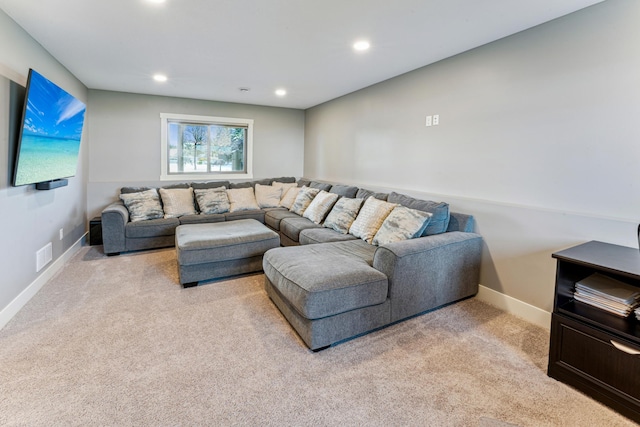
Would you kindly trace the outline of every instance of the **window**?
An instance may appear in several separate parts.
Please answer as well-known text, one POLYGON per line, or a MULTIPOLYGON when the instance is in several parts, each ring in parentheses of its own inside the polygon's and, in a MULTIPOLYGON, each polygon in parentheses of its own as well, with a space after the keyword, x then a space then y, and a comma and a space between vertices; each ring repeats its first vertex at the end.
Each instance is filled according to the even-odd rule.
POLYGON ((243 178, 252 178, 252 144, 253 120, 248 119, 169 114, 161 113, 161 137, 162 143, 161 162, 161 180, 203 179, 222 178, 226 179, 243 178))

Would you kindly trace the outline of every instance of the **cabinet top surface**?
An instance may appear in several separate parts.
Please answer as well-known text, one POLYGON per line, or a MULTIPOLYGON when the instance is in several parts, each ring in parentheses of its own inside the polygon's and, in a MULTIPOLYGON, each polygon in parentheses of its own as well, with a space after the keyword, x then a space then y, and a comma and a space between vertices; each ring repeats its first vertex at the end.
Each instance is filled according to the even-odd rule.
POLYGON ((627 274, 632 275, 640 276, 640 250, 633 248, 596 241, 592 241, 551 254, 553 257, 559 260, 581 264, 586 264, 627 274))

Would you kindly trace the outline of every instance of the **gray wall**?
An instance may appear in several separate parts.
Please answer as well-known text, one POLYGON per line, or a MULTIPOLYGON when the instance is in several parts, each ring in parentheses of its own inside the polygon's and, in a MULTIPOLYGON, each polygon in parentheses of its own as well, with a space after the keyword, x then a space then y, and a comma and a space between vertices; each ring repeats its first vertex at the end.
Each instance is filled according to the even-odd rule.
POLYGON ((84 234, 86 226, 86 184, 88 157, 86 132, 81 144, 80 157, 77 174, 74 178, 69 178, 69 186, 48 191, 36 191, 33 186, 12 187, 10 178, 13 168, 13 157, 16 141, 9 139, 9 120, 10 80, 25 84, 29 68, 33 68, 86 103, 87 99, 87 89, 13 21, 4 12, 0 11, 0 239, 0 273, 0 313, 9 306, 11 302, 44 272, 36 273, 36 251, 52 241, 54 262, 84 234), (59 228, 64 228, 65 238, 59 240, 59 228))
POLYGON ((640 213, 640 128, 637 124, 640 113, 640 58, 638 47, 640 36, 640 2, 629 0, 610 0, 551 22, 310 109, 306 112, 304 173, 306 177, 388 189, 450 202, 454 210, 474 214, 486 242, 481 284, 489 288, 550 312, 552 306, 555 265, 551 252, 585 241, 600 240, 636 247, 635 229, 640 213), (440 126, 425 128, 425 115, 440 114, 440 126))
POLYGON ((88 212, 90 217, 98 215, 105 206, 117 198, 119 188, 126 185, 166 185, 171 182, 160 182, 160 113, 172 113, 254 119, 253 168, 254 179, 282 176, 302 176, 304 141, 304 111, 300 110, 166 97, 142 95, 107 91, 89 90, 90 119, 88 129, 90 142, 88 196, 88 212))

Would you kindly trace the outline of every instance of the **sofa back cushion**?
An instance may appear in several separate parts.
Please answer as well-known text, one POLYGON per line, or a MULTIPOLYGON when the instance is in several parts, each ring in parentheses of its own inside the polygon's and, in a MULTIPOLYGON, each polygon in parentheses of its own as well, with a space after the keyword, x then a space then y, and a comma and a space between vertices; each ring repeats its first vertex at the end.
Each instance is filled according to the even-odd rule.
POLYGON ((195 189, 194 191, 196 200, 201 214, 203 215, 214 214, 222 214, 230 211, 230 205, 225 186, 216 188, 195 189))
POLYGON ((375 198, 380 200, 387 201, 388 197, 388 193, 379 193, 371 191, 366 189, 360 188, 357 192, 355 197, 358 198, 367 199, 371 196, 375 197, 375 198))
POLYGON ((343 234, 348 234, 349 229, 356 218, 364 202, 364 199, 347 198, 343 197, 338 200, 335 204, 325 220, 323 226, 334 230, 343 234))
POLYGON ((332 187, 332 185, 327 183, 323 183, 315 181, 311 181, 309 185, 308 184, 309 187, 317 189, 326 191, 328 192, 332 187))
POLYGON ((392 203, 396 203, 406 207, 432 213, 433 215, 428 225, 422 235, 424 236, 438 234, 446 232, 448 227, 450 214, 448 203, 421 200, 405 195, 394 192, 389 194, 388 201, 392 203))
POLYGON ((193 182, 191 183, 191 187, 195 189, 219 188, 221 187, 230 188, 230 182, 228 181, 211 181, 209 182, 203 182, 205 183, 197 182, 193 182))
POLYGON ((349 233, 364 240, 369 243, 372 243, 374 237, 377 232, 386 218, 397 205, 380 200, 372 196, 370 196, 365 202, 349 230, 349 233))
POLYGON ((358 190, 358 187, 353 186, 341 185, 333 185, 329 191, 330 192, 336 194, 337 194, 342 197, 353 198, 355 198, 358 190))

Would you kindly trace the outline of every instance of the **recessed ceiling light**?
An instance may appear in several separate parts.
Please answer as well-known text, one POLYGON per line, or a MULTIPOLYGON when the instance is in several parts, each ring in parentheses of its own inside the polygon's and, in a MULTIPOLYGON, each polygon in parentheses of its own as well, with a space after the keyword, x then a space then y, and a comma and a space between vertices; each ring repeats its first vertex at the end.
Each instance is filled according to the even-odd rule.
POLYGON ((166 82, 168 78, 167 77, 166 75, 160 74, 155 74, 153 77, 154 80, 158 82, 166 82))
POLYGON ((355 43, 354 42, 353 48, 357 51, 365 51, 369 49, 370 48, 370 44, 369 42, 365 40, 362 40, 355 43))
POLYGON ((161 4, 166 2, 166 0, 147 0, 147 2, 155 4, 161 4))
POLYGON ((277 89, 275 92, 276 95, 280 97, 282 97, 286 95, 287 93, 285 89, 277 89))

